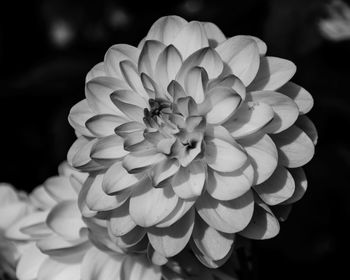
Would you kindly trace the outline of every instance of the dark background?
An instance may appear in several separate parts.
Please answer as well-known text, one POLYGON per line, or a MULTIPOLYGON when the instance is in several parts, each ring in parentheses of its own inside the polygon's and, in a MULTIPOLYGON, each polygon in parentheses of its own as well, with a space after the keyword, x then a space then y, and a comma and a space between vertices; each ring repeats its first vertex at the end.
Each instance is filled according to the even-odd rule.
POLYGON ((57 165, 64 160, 68 149, 75 137, 67 121, 69 108, 84 97, 84 77, 92 66, 101 61, 108 47, 117 43, 137 44, 146 34, 152 23, 163 15, 176 14, 190 20, 211 21, 218 25, 227 36, 246 34, 258 36, 268 44, 268 55, 284 57, 296 63, 298 69, 293 81, 303 86, 311 92, 315 100, 315 106, 309 115, 319 130, 319 141, 314 159, 305 167, 309 181, 309 188, 304 198, 296 204, 287 222, 282 224, 281 233, 273 240, 253 242, 253 271, 242 277, 248 279, 336 279, 348 274, 348 263, 350 207, 348 201, 350 190, 349 182, 350 166, 350 148, 348 141, 349 119, 350 42, 346 39, 333 41, 326 38, 320 31, 318 25, 319 21, 330 16, 326 6, 329 1, 315 0, 254 0, 206 1, 196 0, 152 2, 122 1, 115 0, 81 1, 57 0, 33 1, 12 1, 0 6, 0 181, 10 182, 18 188, 29 191, 49 177, 56 174, 57 165))

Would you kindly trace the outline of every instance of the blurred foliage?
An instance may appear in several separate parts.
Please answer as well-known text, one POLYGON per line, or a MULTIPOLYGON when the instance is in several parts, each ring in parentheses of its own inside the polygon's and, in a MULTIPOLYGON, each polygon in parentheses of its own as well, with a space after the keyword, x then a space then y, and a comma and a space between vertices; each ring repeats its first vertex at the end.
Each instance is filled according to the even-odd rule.
POLYGON ((189 20, 195 19, 214 22, 229 36, 237 34, 250 34, 262 38, 269 47, 268 54, 289 59, 296 63, 298 70, 293 80, 310 91, 315 98, 315 106, 310 115, 319 131, 319 140, 315 157, 306 168, 309 181, 309 189, 304 199, 295 205, 288 221, 283 224, 280 235, 272 240, 254 242, 248 252, 237 250, 238 259, 246 261, 238 265, 241 279, 335 279, 347 272, 347 262, 348 242, 346 225, 350 217, 349 191, 350 149, 347 134, 350 120, 348 80, 350 76, 350 43, 346 37, 341 40, 334 40, 320 31, 320 21, 332 18, 332 13, 328 10, 332 2, 324 0, 275 0, 215 1, 193 0, 153 2, 122 1, 113 0, 88 1, 48 0, 44 1, 10 1, 0 9, 0 104, 1 136, 0 181, 7 181, 22 189, 30 190, 50 176, 55 175, 57 165, 65 159, 67 150, 75 137, 66 120, 70 107, 84 96, 84 76, 92 66, 101 61, 107 48, 116 43, 137 44, 146 33, 151 24, 162 15, 177 14, 189 20))

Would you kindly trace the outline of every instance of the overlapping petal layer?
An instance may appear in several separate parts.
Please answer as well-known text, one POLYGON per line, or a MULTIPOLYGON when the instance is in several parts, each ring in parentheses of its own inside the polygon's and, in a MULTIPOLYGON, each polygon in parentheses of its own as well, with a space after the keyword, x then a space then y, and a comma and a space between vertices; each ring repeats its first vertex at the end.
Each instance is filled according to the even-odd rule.
POLYGON ((86 98, 72 108, 69 119, 78 136, 68 154, 69 163, 79 170, 91 173, 79 196, 79 206, 88 223, 92 238, 99 248, 108 248, 116 251, 139 252, 147 249, 155 263, 162 263, 177 254, 190 243, 199 260, 208 266, 216 267, 224 262, 231 254, 236 234, 251 238, 270 238, 278 234, 279 224, 274 212, 275 206, 286 207, 300 198, 306 189, 302 167, 313 157, 317 133, 311 121, 305 115, 313 106, 312 96, 303 88, 290 81, 297 68, 291 61, 266 55, 266 44, 259 39, 251 36, 225 37, 218 27, 211 23, 189 22, 177 16, 159 18, 137 48, 123 44, 115 45, 108 50, 102 63, 97 64, 88 74, 86 80, 86 98))

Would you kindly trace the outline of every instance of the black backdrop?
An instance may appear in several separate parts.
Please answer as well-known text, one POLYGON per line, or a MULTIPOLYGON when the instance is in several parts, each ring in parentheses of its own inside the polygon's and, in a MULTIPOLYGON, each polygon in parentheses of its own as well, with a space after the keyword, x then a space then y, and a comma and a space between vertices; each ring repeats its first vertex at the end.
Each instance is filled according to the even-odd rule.
POLYGON ((55 173, 58 164, 65 159, 67 150, 74 139, 74 135, 66 120, 70 107, 84 97, 84 76, 93 65, 102 60, 105 52, 113 44, 120 43, 137 44, 155 20, 164 15, 177 14, 189 20, 213 21, 229 36, 240 34, 250 34, 261 38, 268 44, 268 54, 289 59, 297 63, 298 71, 292 80, 308 89, 315 98, 315 106, 309 115, 317 126, 319 133, 319 141, 314 159, 306 167, 309 183, 309 189, 303 200, 296 204, 287 222, 283 223, 280 235, 269 241, 257 241, 253 243, 253 272, 242 278, 253 279, 336 279, 343 273, 347 274, 348 231, 347 226, 350 220, 350 205, 347 200, 349 196, 350 152, 348 134, 350 115, 349 105, 350 43, 346 40, 335 42, 324 39, 319 31, 318 20, 327 16, 325 1, 317 0, 256 0, 204 1, 198 0, 153 2, 149 1, 138 2, 134 0, 123 1, 111 0, 87 1, 52 0, 1 3, 0 14, 0 181, 10 182, 18 188, 29 191, 55 173))

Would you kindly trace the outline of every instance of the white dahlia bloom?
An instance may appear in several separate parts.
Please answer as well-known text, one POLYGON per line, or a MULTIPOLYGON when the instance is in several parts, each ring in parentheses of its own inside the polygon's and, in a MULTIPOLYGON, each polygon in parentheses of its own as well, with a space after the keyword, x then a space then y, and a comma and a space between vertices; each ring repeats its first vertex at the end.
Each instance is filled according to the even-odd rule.
POLYGON ((306 177, 301 167, 313 157, 317 134, 312 122, 304 115, 313 107, 313 99, 305 89, 290 81, 297 68, 291 61, 266 55, 267 48, 264 42, 255 37, 242 35, 226 38, 217 26, 211 23, 193 21, 189 22, 177 16, 167 16, 156 21, 138 47, 122 44, 114 45, 108 50, 103 61, 91 69, 86 78, 85 98, 71 109, 69 120, 78 137, 68 153, 69 163, 76 168, 90 174, 83 187, 80 198, 84 216, 104 215, 107 210, 110 214, 106 219, 109 238, 121 248, 129 251, 149 241, 151 246, 149 250, 156 253, 155 261, 162 263, 181 252, 189 242, 195 254, 207 266, 216 267, 225 262, 230 255, 236 234, 255 239, 271 238, 279 232, 278 218, 285 219, 291 204, 301 198, 306 188, 306 177))
POLYGON ((19 280, 102 280, 112 279, 132 280, 161 280, 161 268, 151 264, 145 254, 124 255, 121 250, 117 252, 97 249, 90 241, 88 229, 82 218, 78 205, 78 194, 87 175, 73 170, 65 163, 58 168, 61 175, 47 179, 43 185, 36 188, 30 195, 30 199, 35 207, 35 211, 25 216, 14 223, 6 230, 6 237, 15 242, 27 242, 28 244, 21 254, 16 271, 16 275, 19 280))

